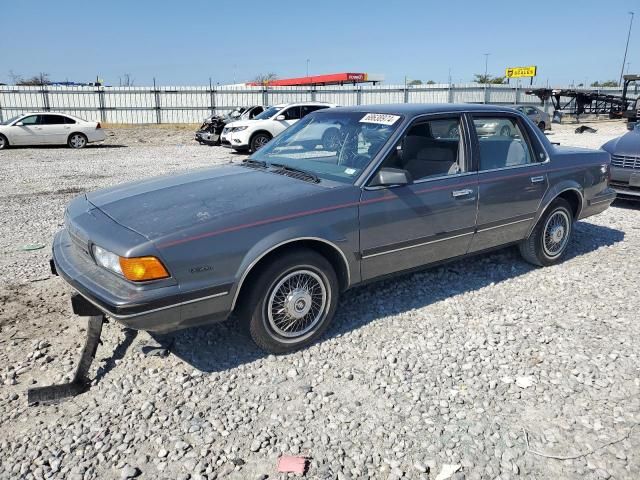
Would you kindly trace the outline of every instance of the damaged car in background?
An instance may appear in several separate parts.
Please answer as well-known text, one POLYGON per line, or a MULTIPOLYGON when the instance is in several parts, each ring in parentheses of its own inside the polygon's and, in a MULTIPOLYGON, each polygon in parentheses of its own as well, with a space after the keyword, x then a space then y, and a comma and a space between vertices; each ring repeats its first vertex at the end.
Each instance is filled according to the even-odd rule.
POLYGON ((620 197, 633 200, 640 200, 640 124, 636 123, 633 130, 604 144, 601 148, 611 155, 611 185, 620 197))
POLYGON ((263 112, 265 108, 261 104, 248 107, 239 107, 224 115, 212 115, 206 118, 200 128, 196 131, 195 140, 202 145, 216 146, 221 144, 221 135, 224 128, 228 123, 238 120, 249 120, 254 118, 263 112))
MULTIPOLYGON (((129 327, 154 332, 164 332, 221 321, 231 316, 265 352, 280 354, 306 347, 319 339, 329 326, 343 292, 364 282, 516 244, 525 260, 539 267, 559 263, 570 244, 575 222, 608 209, 616 194, 608 185, 610 156, 607 152, 554 146, 528 117, 512 109, 486 105, 433 105, 403 104, 321 109, 306 116, 243 162, 132 183, 84 194, 69 203, 63 227, 53 242, 52 268, 77 292, 73 298, 73 312, 90 317, 89 338, 80 365, 90 362, 104 317, 110 317, 129 327), (510 135, 483 135, 478 130, 491 124, 509 125, 510 135)), ((31 401, 48 397, 52 386, 32 392, 31 401)))

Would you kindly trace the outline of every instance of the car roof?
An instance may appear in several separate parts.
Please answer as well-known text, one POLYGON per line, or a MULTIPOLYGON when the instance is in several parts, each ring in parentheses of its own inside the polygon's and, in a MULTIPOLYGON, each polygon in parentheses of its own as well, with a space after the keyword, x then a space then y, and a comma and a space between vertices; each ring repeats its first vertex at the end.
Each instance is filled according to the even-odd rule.
POLYGON ((386 104, 364 105, 342 107, 338 107, 333 111, 372 113, 383 113, 410 116, 408 117, 432 113, 471 112, 486 113, 495 112, 512 113, 516 112, 513 108, 487 104, 451 104, 447 103, 437 104, 418 104, 403 103, 399 104, 386 104))
POLYGON ((27 112, 20 115, 20 116, 41 115, 59 115, 68 117, 76 119, 80 119, 79 118, 69 114, 61 112, 41 111, 34 111, 32 112, 27 112))
POLYGON ((277 108, 281 108, 294 106, 313 105, 331 106, 335 106, 335 104, 330 103, 326 102, 312 101, 304 101, 306 102, 301 102, 283 103, 274 105, 273 107, 277 108))

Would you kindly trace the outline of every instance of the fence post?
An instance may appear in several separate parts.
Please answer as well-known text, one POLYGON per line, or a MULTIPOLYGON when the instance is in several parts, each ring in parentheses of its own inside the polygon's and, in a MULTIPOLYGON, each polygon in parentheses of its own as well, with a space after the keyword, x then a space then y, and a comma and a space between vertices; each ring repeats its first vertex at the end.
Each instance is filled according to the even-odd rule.
POLYGON ((312 86, 311 89, 311 101, 316 101, 316 88, 312 86))
POLYGON ((484 84, 484 104, 486 104, 490 103, 490 91, 487 84, 484 84))
POLYGON ((361 86, 358 85, 356 88, 356 103, 357 105, 361 105, 362 101, 362 97, 361 86))
POLYGON ((265 107, 269 105, 269 101, 268 88, 265 84, 263 87, 262 97, 263 95, 263 106, 265 106, 265 107))
POLYGON ((409 87, 405 82, 404 87, 404 103, 409 103, 409 87))
POLYGON ((43 95, 43 100, 44 110, 46 111, 50 111, 50 103, 49 99, 48 90, 45 85, 42 85, 41 89, 42 97, 43 95))
POLYGON ((521 91, 517 85, 515 88, 515 99, 514 104, 518 105, 519 104, 521 103, 521 98, 520 100, 521 92, 521 91))
POLYGON ((161 124, 162 122, 161 109, 160 97, 160 93, 158 89, 157 90, 156 81, 154 77, 153 82, 153 88, 155 103, 156 118, 156 122, 157 124, 161 124))
POLYGON ((209 83, 210 91, 209 89, 210 97, 210 105, 211 115, 215 115, 216 109, 216 105, 215 90, 212 84, 211 78, 209 79, 209 83))
POLYGON ((454 103, 454 85, 450 83, 448 85, 448 96, 447 94, 448 99, 448 103, 454 103))
POLYGON ((97 87, 99 88, 95 91, 98 95, 99 104, 99 108, 100 118, 102 123, 106 123, 106 107, 105 96, 104 87, 97 87))

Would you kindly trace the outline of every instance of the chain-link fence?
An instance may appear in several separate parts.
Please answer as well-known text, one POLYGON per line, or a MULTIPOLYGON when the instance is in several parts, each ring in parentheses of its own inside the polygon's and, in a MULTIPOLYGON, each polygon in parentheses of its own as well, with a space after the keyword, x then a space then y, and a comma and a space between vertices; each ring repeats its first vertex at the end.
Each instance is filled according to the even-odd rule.
MULTIPOLYGON (((506 105, 525 104, 540 105, 540 100, 535 96, 525 94, 525 88, 507 85, 456 84, 414 85, 354 85, 306 87, 218 86, 132 87, 48 86, 38 87, 16 86, 0 86, 0 122, 27 112, 38 111, 60 112, 106 123, 146 124, 151 123, 199 123, 207 115, 224 113, 238 106, 267 105, 304 101, 321 101, 344 105, 399 103, 486 103, 506 105)), ((619 89, 606 89, 608 94, 622 94, 619 89)))

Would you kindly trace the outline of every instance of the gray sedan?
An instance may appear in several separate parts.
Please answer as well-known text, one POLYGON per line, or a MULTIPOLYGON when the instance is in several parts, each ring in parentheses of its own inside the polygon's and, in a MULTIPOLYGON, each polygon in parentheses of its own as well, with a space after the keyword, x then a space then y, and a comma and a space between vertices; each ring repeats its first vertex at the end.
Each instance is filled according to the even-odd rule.
POLYGON ((132 328, 161 332, 223 320, 233 312, 257 344, 268 352, 282 353, 306 346, 320 337, 330 324, 342 292, 361 283, 516 243, 525 260, 541 267, 559 262, 568 247, 575 221, 604 211, 616 197, 608 185, 610 157, 606 152, 553 146, 534 123, 514 109, 476 105, 420 105, 402 104, 327 109, 305 117, 242 163, 142 181, 82 195, 67 207, 64 229, 54 238, 53 267, 84 299, 73 306, 77 314, 94 308, 132 328), (510 125, 509 135, 478 136, 477 127, 492 122, 510 125))
POLYGON ((640 125, 636 125, 635 129, 622 136, 607 142, 602 148, 611 155, 611 185, 615 189, 619 196, 635 200, 640 200, 640 125))
POLYGON ((543 131, 551 128, 551 118, 549 114, 536 107, 527 105, 517 106, 516 109, 525 115, 543 131))

